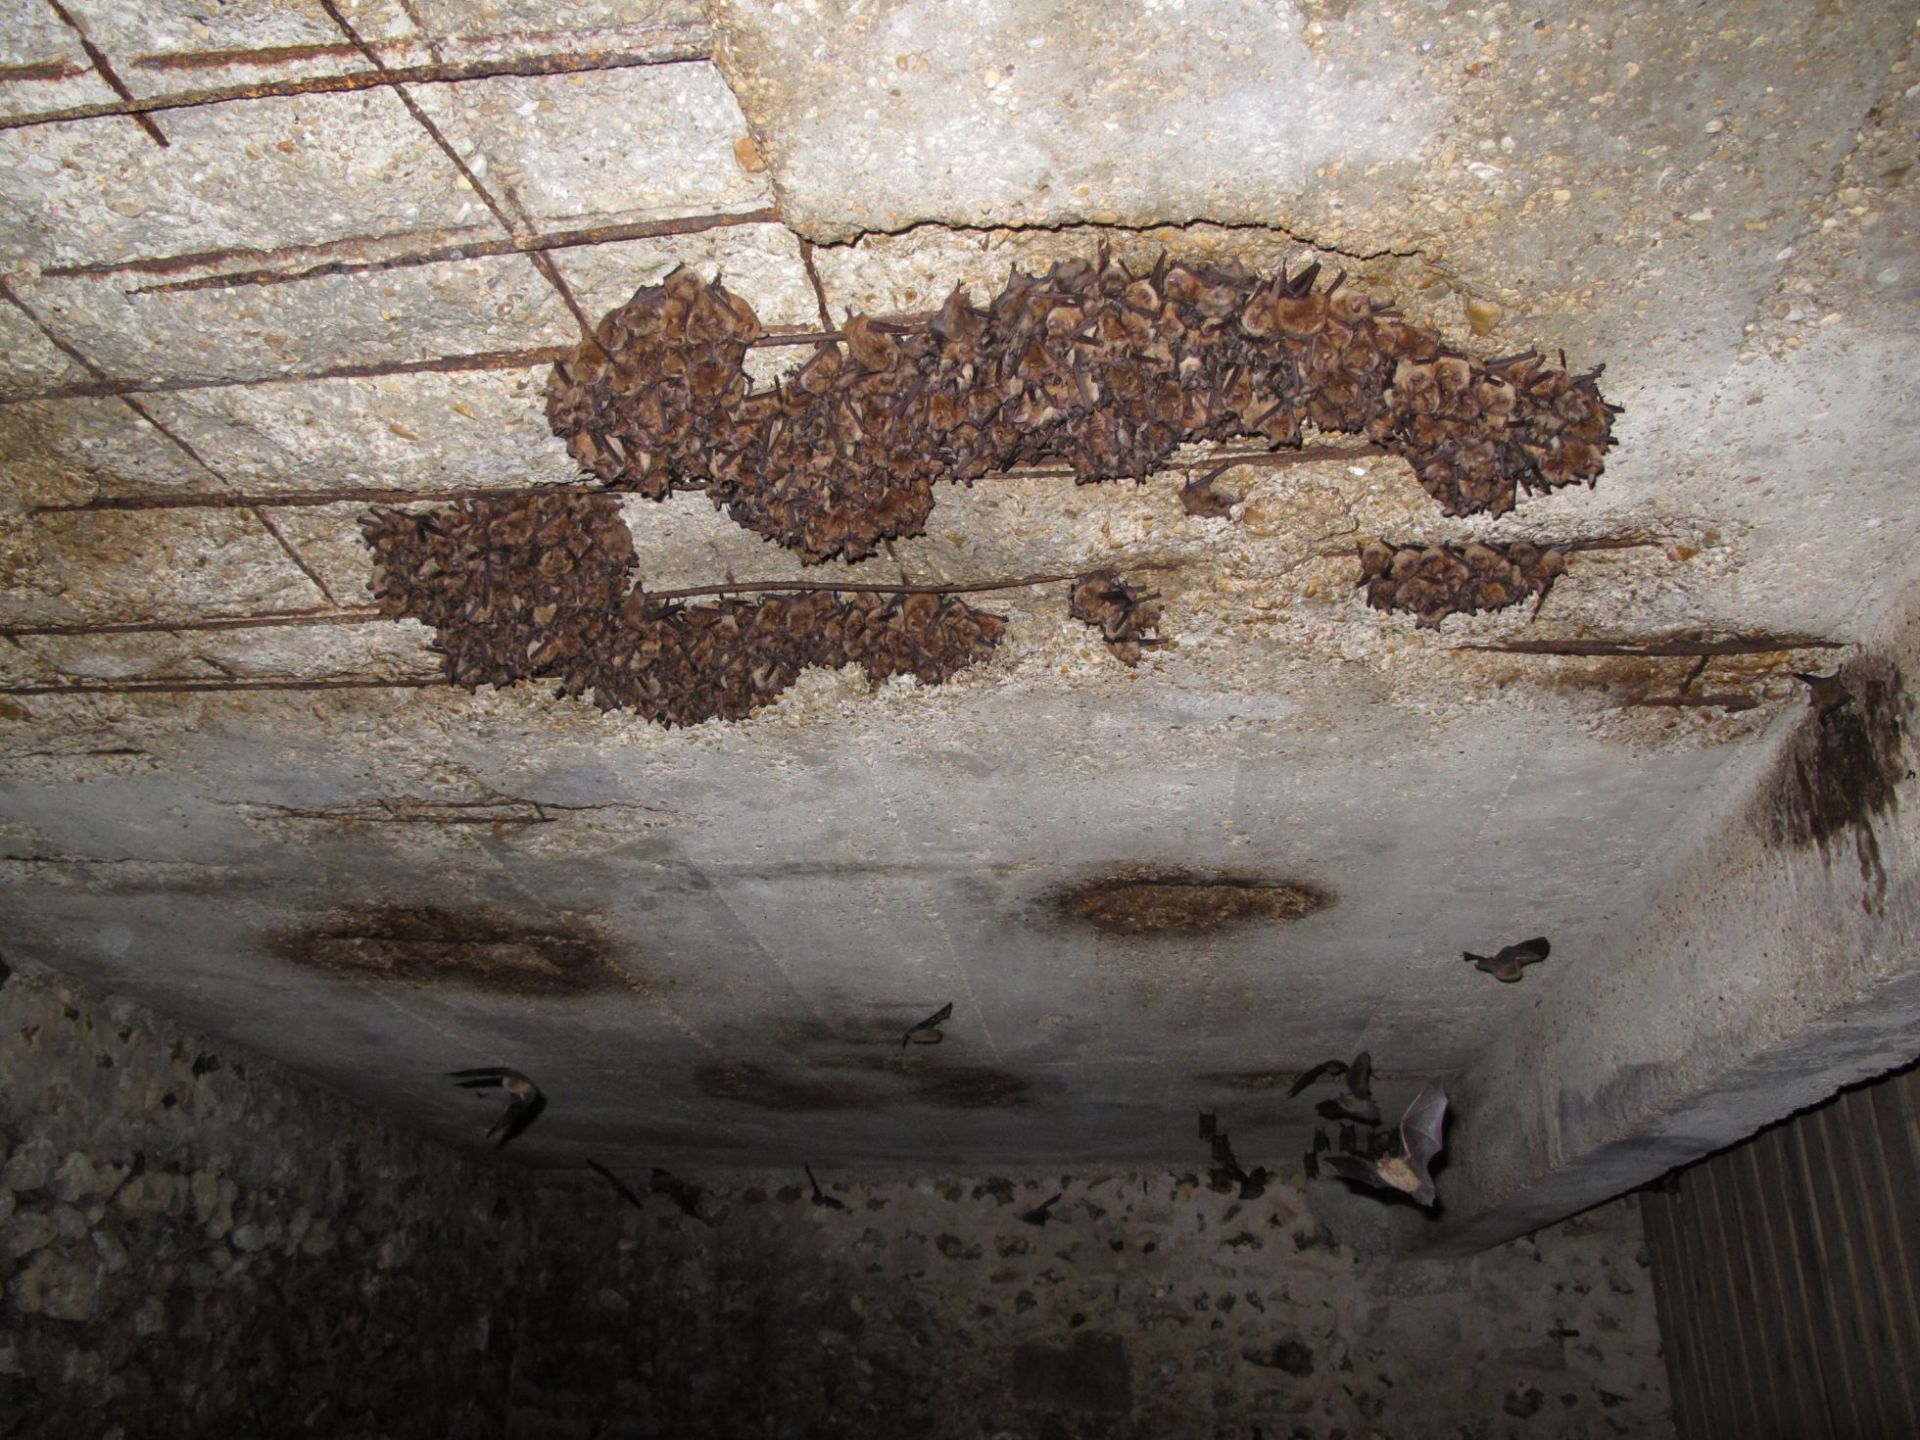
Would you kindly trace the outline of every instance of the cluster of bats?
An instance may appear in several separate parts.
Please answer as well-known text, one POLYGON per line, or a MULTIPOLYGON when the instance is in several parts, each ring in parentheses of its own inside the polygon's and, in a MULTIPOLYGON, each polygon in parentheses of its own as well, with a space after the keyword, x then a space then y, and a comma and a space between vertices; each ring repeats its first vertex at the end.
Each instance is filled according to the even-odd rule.
MULTIPOLYGON (((891 324, 855 315, 803 365, 765 389, 754 387, 742 362, 763 328, 744 299, 684 268, 637 292, 550 374, 547 418, 580 467, 610 487, 658 499, 677 489, 702 489, 737 522, 813 560, 866 558, 888 539, 923 533, 937 480, 966 483, 1016 465, 1064 461, 1082 482, 1151 475, 1184 443, 1256 436, 1275 446, 1301 444, 1304 428, 1358 434, 1404 457, 1446 514, 1506 513, 1520 492, 1594 481, 1602 471, 1616 411, 1599 396, 1595 373, 1576 376, 1529 353, 1481 362, 1450 350, 1439 335, 1337 280, 1318 290, 1319 265, 1264 278, 1241 267, 1160 263, 1141 275, 1103 255, 1061 262, 1040 277, 1015 270, 984 311, 959 287, 932 317, 891 324)), ((1219 514, 1222 500, 1201 483, 1182 494, 1189 511, 1219 514)))
POLYGON ((1003 618, 940 594, 807 591, 696 605, 651 599, 633 580, 636 554, 616 497, 555 490, 466 500, 429 512, 376 509, 360 522, 374 561, 373 591, 384 614, 433 626, 448 679, 467 688, 537 679, 555 679, 561 695, 590 695, 602 709, 631 709, 658 723, 688 725, 712 718, 738 720, 777 698, 807 666, 859 664, 874 681, 908 673, 931 685, 992 654, 1006 630, 1003 618))
POLYGON ((1564 548, 1538 546, 1530 542, 1415 545, 1398 546, 1378 538, 1360 546, 1361 574, 1356 585, 1364 587, 1370 608, 1411 612, 1421 627, 1434 628, 1449 615, 1502 609, 1536 596, 1536 615, 1556 579, 1566 570, 1566 552, 1564 548))
MULTIPOLYGON (((1427 1083, 1391 1131, 1382 1129, 1382 1113, 1372 1094, 1372 1057, 1364 1050, 1351 1061, 1325 1060, 1298 1075, 1288 1092, 1292 1099, 1323 1078, 1344 1079, 1342 1090, 1315 1106, 1320 1117, 1339 1124, 1337 1148, 1324 1129, 1318 1129, 1303 1164, 1308 1178, 1318 1178, 1323 1163, 1341 1178, 1379 1189, 1399 1191, 1427 1208, 1438 1202, 1429 1164, 1443 1148, 1447 1097, 1438 1083, 1427 1083), (1368 1127, 1364 1139, 1356 1127, 1368 1127)), ((457 1085, 476 1092, 498 1090, 508 1103, 485 1132, 499 1148, 525 1131, 546 1108, 546 1098, 532 1078, 510 1067, 486 1066, 448 1072, 457 1085)), ((1270 1176, 1266 1167, 1243 1168, 1214 1112, 1199 1113, 1199 1135, 1211 1145, 1211 1188, 1249 1201, 1263 1195, 1270 1176)), ((1463 951, 1463 960, 1507 983, 1520 980, 1523 968, 1548 957, 1550 942, 1538 937, 1500 948, 1492 957, 1463 951)), ((652 1176, 652 1192, 665 1195, 690 1217, 704 1221, 700 1206, 702 1190, 657 1167, 652 1176)), ((902 1032, 901 1047, 941 1045, 954 1008, 950 1001, 902 1032)), ((645 1208, 641 1197, 604 1165, 590 1159, 586 1163, 635 1208, 645 1208)), ((845 1211, 846 1204, 822 1190, 809 1165, 803 1165, 815 1207, 845 1211)), ((1022 1222, 1041 1227, 1049 1223, 1063 1191, 1020 1215, 1022 1222)))

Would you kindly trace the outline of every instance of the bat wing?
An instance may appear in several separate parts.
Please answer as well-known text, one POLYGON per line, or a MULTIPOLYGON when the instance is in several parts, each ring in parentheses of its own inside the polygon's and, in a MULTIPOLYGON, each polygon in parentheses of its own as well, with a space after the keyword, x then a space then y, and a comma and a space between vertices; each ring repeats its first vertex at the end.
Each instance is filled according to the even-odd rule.
POLYGON ((492 1066, 464 1069, 446 1073, 464 1088, 491 1088, 503 1085, 509 1079, 532 1083, 523 1073, 509 1067, 492 1066))
POLYGON ((1407 1159, 1424 1180, 1429 1161, 1444 1149, 1444 1128, 1448 1101, 1444 1090, 1437 1084, 1430 1082, 1423 1087, 1404 1115, 1400 1127, 1402 1146, 1407 1159))
POLYGON ((1356 1157, 1337 1154, 1330 1154, 1322 1158, 1322 1163, 1343 1179, 1377 1188, 1393 1188, 1385 1184, 1373 1163, 1356 1157))
POLYGON ((585 1164, 608 1181, 620 1196, 636 1208, 645 1209, 639 1196, 610 1170, 589 1157, 585 1164))
POLYGON ((1323 1076, 1339 1076, 1346 1073, 1347 1067, 1345 1061, 1331 1060, 1316 1065, 1298 1076, 1288 1090, 1289 1097, 1297 1096, 1310 1085, 1323 1076))
POLYGON ((1370 1053, 1364 1051, 1355 1057, 1347 1071, 1347 1087, 1350 1092, 1361 1099, 1371 1098, 1371 1060, 1370 1053))
POLYGON ((953 1013, 953 1003, 948 1001, 923 1024, 930 1026, 937 1026, 949 1020, 953 1013))
POLYGON ((509 1105, 501 1120, 495 1123, 501 1135, 496 1143, 496 1148, 502 1147, 528 1129, 546 1107, 546 1099, 537 1089, 529 1099, 522 1101, 517 1099, 509 1105))

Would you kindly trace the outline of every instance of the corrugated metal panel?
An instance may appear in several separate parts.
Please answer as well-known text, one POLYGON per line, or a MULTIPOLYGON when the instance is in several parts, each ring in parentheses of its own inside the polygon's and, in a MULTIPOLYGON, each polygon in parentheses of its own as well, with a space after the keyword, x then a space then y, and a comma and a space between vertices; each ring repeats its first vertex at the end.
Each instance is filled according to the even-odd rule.
POLYGON ((1643 1194, 1643 1212, 1670 1375, 1675 1417, 1682 1440, 1871 1440, 1920 1438, 1920 1069, 1911 1069, 1842 1095, 1682 1172, 1643 1194))

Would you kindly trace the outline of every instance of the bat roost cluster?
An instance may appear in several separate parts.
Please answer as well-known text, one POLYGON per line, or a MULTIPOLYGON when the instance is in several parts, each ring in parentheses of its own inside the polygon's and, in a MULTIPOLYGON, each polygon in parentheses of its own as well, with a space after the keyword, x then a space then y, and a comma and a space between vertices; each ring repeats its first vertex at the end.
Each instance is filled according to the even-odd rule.
POLYGON ((929 321, 894 325, 855 316, 803 366, 769 389, 754 389, 741 365, 761 326, 743 300, 683 268, 611 313, 548 381, 548 420, 583 468, 610 486, 660 499, 675 488, 703 488, 740 523, 814 560, 870 556, 882 541, 923 531, 937 480, 969 481, 1020 463, 1066 462, 1081 481, 1150 475, 1183 443, 1256 435, 1275 445, 1299 445, 1305 428, 1359 434, 1405 457, 1446 514, 1510 511, 1519 492, 1594 480, 1602 470, 1615 412, 1598 394, 1594 374, 1574 376, 1529 354, 1482 362, 1450 351, 1439 336, 1339 282, 1316 292, 1317 266, 1265 279, 1241 268, 1162 263, 1145 275, 1117 263, 1070 260, 1037 277, 1015 271, 985 311, 958 289, 929 321))
POLYGON ((631 582, 637 556, 615 497, 539 490, 528 494, 468 500, 429 513, 377 508, 360 522, 374 561, 373 591, 385 616, 418 620, 434 628, 449 680, 466 688, 554 678, 563 695, 588 695, 603 709, 631 709, 660 724, 688 725, 712 718, 738 720, 777 698, 805 667, 859 664, 873 681, 907 673, 930 685, 991 654, 1005 631, 1005 620, 941 594, 813 592, 695 606, 653 599, 631 582))
POLYGON ((1419 545, 1398 546, 1376 538, 1360 548, 1361 574, 1358 584, 1365 587, 1370 608, 1411 612, 1421 627, 1436 627, 1449 615, 1505 608, 1535 595, 1542 604, 1553 583, 1565 571, 1566 551, 1558 548, 1543 548, 1528 542, 1419 545))
POLYGON ((1114 570, 1102 569, 1077 576, 1071 589, 1069 607, 1071 616, 1097 629, 1111 652, 1130 667, 1137 664, 1145 648, 1161 643, 1154 631, 1163 612, 1156 594, 1145 593, 1125 583, 1114 570))

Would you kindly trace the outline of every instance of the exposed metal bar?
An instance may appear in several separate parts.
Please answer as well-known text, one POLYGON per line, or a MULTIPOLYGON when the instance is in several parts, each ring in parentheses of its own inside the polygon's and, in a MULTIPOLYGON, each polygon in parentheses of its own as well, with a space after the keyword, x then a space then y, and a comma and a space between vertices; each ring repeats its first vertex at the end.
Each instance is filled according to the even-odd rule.
MULTIPOLYGON (((130 102, 136 98, 116 72, 105 54, 90 38, 84 28, 59 0, 46 0, 56 15, 74 34, 96 73, 123 101, 130 102)), ((169 147, 170 141, 151 117, 143 113, 135 113, 132 118, 162 148, 169 147)))
POLYGON ((218 616, 187 620, 157 620, 0 626, 0 638, 45 637, 75 637, 123 634, 225 631, 242 629, 350 625, 372 623, 384 618, 378 608, 369 606, 317 611, 283 612, 249 616, 218 616))
POLYGON ((139 117, 161 112, 243 101, 315 94, 347 93, 404 83, 455 83, 492 78, 552 76, 710 61, 710 50, 704 45, 684 44, 646 53, 619 50, 545 55, 458 64, 433 64, 351 72, 329 76, 301 77, 147 97, 137 97, 0 118, 0 131, 119 116, 139 117))
MULTIPOLYGON (((437 264, 691 234, 728 227, 781 222, 777 209, 764 208, 748 212, 721 212, 653 221, 632 222, 447 245, 379 259, 329 261, 289 270, 261 269, 145 285, 128 291, 134 295, 178 293, 245 287, 279 285, 320 278, 373 273, 437 264)), ((177 262, 169 259, 146 262, 129 262, 120 268, 176 266, 177 262)), ((372 237, 353 243, 374 244, 379 237, 372 237)), ((47 270, 45 275, 58 279, 57 271, 47 270)))

